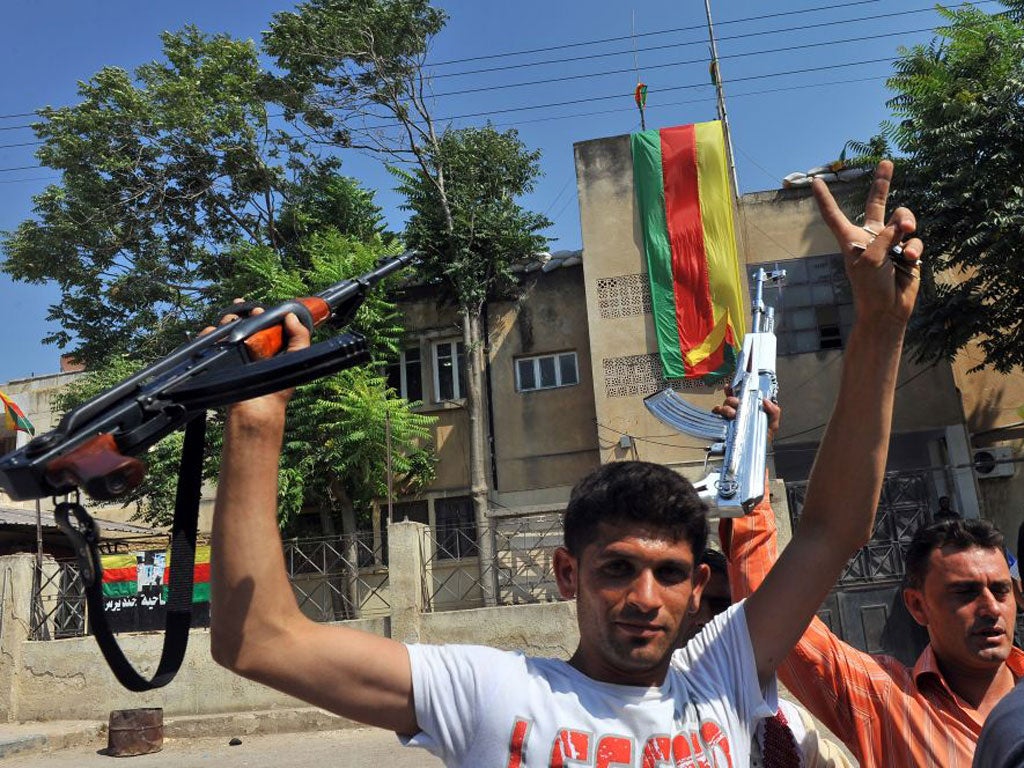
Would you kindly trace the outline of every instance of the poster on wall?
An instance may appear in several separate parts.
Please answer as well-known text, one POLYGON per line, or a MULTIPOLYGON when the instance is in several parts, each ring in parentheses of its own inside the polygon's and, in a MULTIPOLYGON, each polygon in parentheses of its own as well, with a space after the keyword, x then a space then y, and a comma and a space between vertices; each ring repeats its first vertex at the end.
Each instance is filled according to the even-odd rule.
MULTIPOLYGON (((104 611, 112 632, 159 630, 164 629, 169 588, 170 568, 170 556, 168 550, 147 550, 130 553, 102 555, 103 578, 102 583, 104 611)), ((209 627, 209 546, 199 546, 196 551, 196 560, 193 572, 193 604, 192 627, 209 627)))

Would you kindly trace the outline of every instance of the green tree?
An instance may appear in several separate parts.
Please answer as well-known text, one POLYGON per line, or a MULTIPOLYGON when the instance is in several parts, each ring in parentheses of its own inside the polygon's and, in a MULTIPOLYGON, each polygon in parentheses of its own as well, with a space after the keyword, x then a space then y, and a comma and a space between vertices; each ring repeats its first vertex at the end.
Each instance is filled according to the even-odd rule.
MULTIPOLYGON (((387 497, 388 456, 395 481, 409 493, 433 479, 434 456, 429 428, 436 419, 420 413, 391 388, 380 371, 397 356, 403 330, 395 303, 380 291, 374 291, 361 306, 350 327, 364 334, 370 343, 372 361, 368 366, 350 369, 299 388, 290 415, 281 463, 280 513, 282 525, 287 527, 304 508, 316 508, 325 534, 334 534, 339 518, 348 532, 368 526, 373 500, 387 497)), ((383 251, 379 237, 367 244, 328 227, 311 235, 295 247, 304 251, 310 267, 305 271, 284 269, 276 255, 268 247, 253 248, 242 258, 245 271, 239 278, 248 298, 273 304, 373 269, 383 251)))
POLYGON ((140 66, 133 77, 120 68, 105 68, 78 87, 82 102, 70 107, 42 109, 34 129, 44 145, 36 152, 41 164, 61 172, 61 180, 34 198, 34 216, 3 236, 4 270, 19 281, 59 283, 63 297, 48 313, 61 328, 43 341, 73 348, 74 356, 91 368, 114 352, 144 359, 167 353, 199 325, 211 299, 211 287, 235 269, 228 247, 238 241, 281 246, 275 226, 277 205, 293 184, 288 170, 312 163, 303 145, 270 126, 262 90, 266 80, 254 44, 219 36, 209 37, 190 26, 181 32, 162 35, 165 59, 140 66))
POLYGON ((979 342, 986 358, 976 368, 989 365, 1004 373, 1024 362, 1024 283, 1018 277, 1024 270, 1024 184, 1019 180, 1024 162, 1024 2, 1010 0, 1000 12, 988 13, 968 4, 955 9, 938 9, 944 20, 931 43, 903 50, 887 85, 895 94, 888 103, 894 117, 882 125, 882 135, 859 149, 892 149, 898 160, 896 199, 916 211, 927 250, 925 284, 908 336, 921 360, 952 359, 970 340, 979 342))
POLYGON ((298 118, 323 140, 344 148, 359 148, 380 153, 396 172, 414 215, 406 234, 407 245, 424 253, 424 271, 443 287, 444 296, 460 308, 468 364, 466 403, 470 428, 470 489, 476 516, 485 601, 492 600, 490 570, 492 557, 487 511, 490 480, 486 467, 486 427, 483 377, 485 346, 479 314, 485 299, 512 285, 511 262, 531 257, 547 243, 538 233, 548 221, 519 207, 515 199, 531 189, 538 172, 537 153, 527 151, 514 132, 499 133, 492 128, 455 130, 438 127, 432 115, 425 58, 432 38, 443 28, 447 15, 424 0, 308 0, 292 12, 277 14, 263 42, 283 73, 274 90, 289 116, 298 118))
MULTIPOLYGON (((81 402, 170 351, 209 321, 211 306, 225 306, 235 295, 268 302, 314 293, 332 282, 366 271, 398 245, 384 230, 372 194, 337 173, 338 161, 315 159, 302 144, 269 126, 264 90, 269 81, 252 44, 189 29, 163 36, 166 61, 144 65, 132 76, 109 67, 79 87, 83 102, 71 107, 41 110, 39 160, 62 172, 62 180, 35 198, 35 217, 4 236, 5 270, 18 280, 58 282, 64 296, 49 314, 61 327, 49 340, 67 347, 92 371, 68 393, 64 406, 81 402)), ((376 293, 362 308, 353 323, 373 341, 374 366, 311 385, 296 396, 313 410, 317 393, 350 388, 365 397, 345 399, 346 409, 316 412, 327 419, 300 421, 289 432, 289 459, 296 466, 323 470, 315 475, 282 472, 282 523, 306 506, 315 505, 328 529, 339 510, 359 506, 364 515, 371 489, 379 489, 386 455, 379 441, 368 440, 356 462, 320 458, 346 433, 372 434, 388 412, 397 475, 429 477, 430 465, 424 421, 381 385, 377 370, 394 353, 400 329, 394 305, 376 293), (382 402, 372 404, 366 394, 375 385, 382 402)), ((172 513, 180 434, 166 439, 145 457, 151 467, 144 485, 125 500, 146 522, 167 523, 172 513)), ((220 425, 215 417, 208 434, 207 477, 216 476, 220 425)))

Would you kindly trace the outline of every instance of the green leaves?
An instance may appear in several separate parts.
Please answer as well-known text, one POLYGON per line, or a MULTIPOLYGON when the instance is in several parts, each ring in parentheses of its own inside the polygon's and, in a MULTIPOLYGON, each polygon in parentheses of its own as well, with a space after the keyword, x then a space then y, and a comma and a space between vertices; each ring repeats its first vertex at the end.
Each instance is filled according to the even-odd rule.
POLYGON ((276 247, 274 228, 275 202, 292 188, 284 168, 271 162, 270 157, 294 158, 305 149, 269 127, 258 53, 252 44, 221 36, 208 37, 190 26, 178 34, 163 34, 165 60, 140 66, 133 76, 118 68, 105 68, 79 86, 80 102, 74 106, 41 110, 35 133, 44 143, 37 153, 41 163, 62 173, 62 179, 34 198, 34 217, 2 237, 3 269, 16 279, 36 282, 54 279, 62 288, 62 301, 49 310, 62 329, 47 340, 63 345, 75 342, 74 355, 93 368, 112 353, 140 357, 167 352, 184 340, 184 328, 195 328, 214 282, 233 273, 228 251, 239 240, 276 247))
POLYGON ((405 234, 407 245, 422 254, 422 272, 439 284, 449 300, 473 312, 488 298, 514 296, 518 286, 512 268, 545 249, 548 241, 540 232, 551 224, 544 216, 523 209, 516 199, 531 191, 539 174, 539 152, 527 150, 514 130, 501 132, 488 125, 483 128, 448 129, 439 138, 436 148, 426 156, 426 170, 394 172, 406 201, 404 208, 412 212, 405 234))
POLYGON ((887 84, 895 93, 888 103, 894 118, 882 126, 884 139, 898 155, 896 202, 910 206, 919 216, 919 230, 927 247, 925 285, 908 337, 919 360, 951 359, 972 340, 979 342, 987 364, 1004 373, 1024 362, 1024 326, 1020 321, 1024 307, 1024 283, 1018 278, 1024 268, 1024 186, 1019 182, 1024 159, 1024 3, 1005 2, 1006 12, 989 14, 970 5, 940 10, 945 22, 931 43, 903 51, 887 84))

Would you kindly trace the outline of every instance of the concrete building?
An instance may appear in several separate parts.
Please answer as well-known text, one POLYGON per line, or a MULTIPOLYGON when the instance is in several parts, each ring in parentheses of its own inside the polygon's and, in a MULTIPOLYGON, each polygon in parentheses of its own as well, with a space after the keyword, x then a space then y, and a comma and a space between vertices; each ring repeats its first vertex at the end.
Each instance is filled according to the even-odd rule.
MULTIPOLYGON (((555 253, 524 269, 520 299, 488 304, 483 322, 486 329, 488 465, 492 489, 489 514, 495 531, 513 520, 539 520, 535 538, 557 537, 557 526, 550 523, 564 507, 574 483, 602 462, 636 458, 667 464, 694 480, 705 475, 704 444, 658 423, 643 406, 643 397, 665 386, 652 320, 628 135, 582 142, 574 146, 584 251, 555 253)), ((1023 422, 1015 410, 1024 397, 1020 378, 965 373, 975 359, 969 350, 955 365, 919 366, 905 360, 900 373, 888 478, 880 505, 875 537, 852 564, 821 615, 844 635, 871 651, 891 646, 905 546, 916 528, 930 518, 944 495, 963 516, 992 516, 1007 532, 1016 533, 1024 481, 1013 469, 1023 422), (979 474, 972 465, 978 449, 993 449, 993 470, 979 474)), ((837 389, 842 352, 854 315, 841 257, 806 187, 745 194, 738 202, 736 227, 745 278, 761 263, 787 269, 786 286, 765 297, 778 310, 778 374, 785 417, 770 463, 774 475, 786 481, 788 509, 798 519, 807 477, 837 389)), ((439 457, 436 480, 417 496, 394 499, 391 520, 424 523, 432 532, 432 570, 437 584, 464 582, 439 602, 453 608, 476 604, 476 528, 468 490, 469 433, 464 403, 461 330, 454 308, 439 305, 430 289, 413 287, 401 301, 407 330, 403 355, 388 373, 395 387, 437 419, 432 438, 439 457)), ((51 426, 44 393, 64 381, 58 376, 5 384, 42 432, 51 426)), ((708 409, 721 401, 722 390, 691 382, 674 382, 692 404, 708 409)), ((862 187, 838 183, 836 196, 854 198, 852 214, 861 203, 862 187)), ((373 527, 379 544, 387 528, 386 502, 373 527)))

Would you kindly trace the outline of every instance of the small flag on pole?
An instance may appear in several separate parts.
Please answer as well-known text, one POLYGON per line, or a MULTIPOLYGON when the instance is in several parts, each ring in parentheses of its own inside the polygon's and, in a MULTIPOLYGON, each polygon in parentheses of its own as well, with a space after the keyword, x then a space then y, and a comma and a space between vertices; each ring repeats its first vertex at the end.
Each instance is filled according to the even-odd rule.
POLYGON ((641 130, 645 130, 645 110, 647 98, 647 85, 641 82, 638 82, 634 94, 635 102, 640 113, 641 121, 641 130))
POLYGON ((0 403, 2 403, 4 411, 4 425, 6 430, 13 431, 22 431, 32 435, 36 434, 34 427, 16 403, 2 392, 0 392, 0 403))
POLYGON ((727 170, 723 128, 719 120, 671 128, 633 133, 631 139, 635 186, 650 280, 655 328, 665 378, 700 379, 710 383, 732 374, 745 331, 746 298, 742 288, 733 220, 731 187, 727 170))

